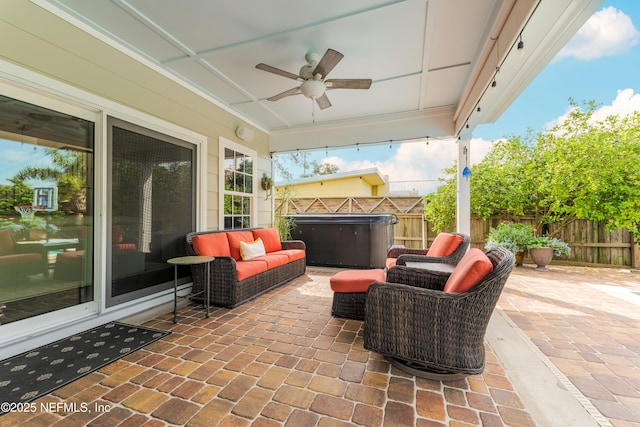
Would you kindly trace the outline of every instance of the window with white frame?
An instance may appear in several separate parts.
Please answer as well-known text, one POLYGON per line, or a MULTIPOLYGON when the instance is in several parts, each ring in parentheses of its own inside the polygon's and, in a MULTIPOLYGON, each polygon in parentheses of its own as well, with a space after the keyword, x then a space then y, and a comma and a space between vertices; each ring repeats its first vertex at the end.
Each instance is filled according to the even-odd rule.
POLYGON ((221 176, 221 191, 223 210, 221 227, 225 229, 233 229, 248 228, 254 225, 256 188, 255 181, 255 171, 257 155, 255 151, 221 138, 220 142, 221 176))

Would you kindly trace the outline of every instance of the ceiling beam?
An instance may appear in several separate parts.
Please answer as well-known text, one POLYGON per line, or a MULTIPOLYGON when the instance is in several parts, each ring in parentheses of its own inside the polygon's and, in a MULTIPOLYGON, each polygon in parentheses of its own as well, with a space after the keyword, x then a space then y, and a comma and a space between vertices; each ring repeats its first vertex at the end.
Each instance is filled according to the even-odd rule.
POLYGON ((506 16, 497 22, 495 35, 491 37, 483 56, 484 61, 476 73, 476 77, 468 88, 454 115, 454 127, 457 134, 467 122, 468 118, 472 114, 486 90, 492 82, 497 71, 514 44, 528 19, 535 10, 540 0, 521 0, 515 2, 511 0, 501 13, 506 16))

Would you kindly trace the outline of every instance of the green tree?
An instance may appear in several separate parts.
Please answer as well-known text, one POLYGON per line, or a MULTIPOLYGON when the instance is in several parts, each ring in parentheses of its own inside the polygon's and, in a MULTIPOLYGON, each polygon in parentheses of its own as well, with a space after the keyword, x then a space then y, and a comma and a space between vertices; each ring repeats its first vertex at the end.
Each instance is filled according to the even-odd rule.
POLYGON ((86 168, 87 162, 86 153, 78 151, 71 151, 47 148, 44 153, 51 159, 52 167, 26 167, 20 170, 14 178, 20 181, 25 181, 29 179, 35 179, 45 181, 52 181, 56 182, 58 189, 58 198, 62 201, 70 201, 76 211, 83 211, 86 207, 86 194, 84 178, 86 174, 86 168))
POLYGON ((291 165, 303 168, 303 173, 298 177, 303 178, 332 174, 336 173, 340 170, 337 165, 325 162, 321 163, 316 160, 308 161, 306 152, 297 152, 293 153, 285 153, 279 154, 274 157, 274 165, 278 174, 283 180, 288 181, 293 180, 294 176, 291 172, 291 165))
MULTIPOLYGON (((472 167, 471 184, 471 213, 482 218, 495 216, 510 219, 523 215, 535 215, 537 229, 539 234, 545 224, 557 224, 556 231, 577 219, 586 219, 603 222, 608 229, 627 228, 639 241, 640 235, 640 111, 625 117, 611 116, 602 121, 595 121, 593 116, 596 109, 595 102, 588 102, 582 108, 570 99, 572 109, 566 120, 550 130, 534 135, 531 131, 524 137, 511 137, 504 141, 497 142, 481 163, 472 167)), ((456 169, 450 168, 443 186, 427 198, 425 217, 434 223, 436 228, 442 230, 455 220, 456 169)))
POLYGON ((2 196, 0 199, 0 211, 4 212, 10 215, 15 215, 14 206, 27 205, 31 205, 33 201, 33 189, 27 185, 24 181, 15 178, 6 179, 13 185, 2 185, 0 189, 2 196))
POLYGON ((329 163, 320 163, 314 160, 311 163, 313 169, 312 176, 317 176, 334 174, 338 172, 339 168, 337 165, 329 163))
POLYGON ((471 193, 471 213, 485 219, 495 215, 509 219, 526 214, 531 214, 536 204, 535 178, 531 173, 532 150, 530 141, 531 132, 524 138, 517 136, 496 142, 491 150, 478 165, 474 166, 470 185, 471 193))
POLYGON ((457 165, 455 164, 443 170, 445 177, 440 179, 442 183, 435 192, 427 195, 423 198, 425 206, 424 215, 426 220, 432 222, 435 232, 450 231, 455 223, 456 213, 456 199, 457 183, 456 179, 457 165))
POLYGON ((534 169, 538 175, 539 206, 545 210, 540 218, 540 223, 566 223, 578 218, 604 222, 608 230, 627 227, 638 239, 640 219, 640 111, 625 117, 611 116, 600 122, 592 120, 596 105, 592 102, 586 104, 587 108, 583 110, 572 102, 572 110, 567 120, 550 131, 539 135, 534 154, 535 164, 534 169))

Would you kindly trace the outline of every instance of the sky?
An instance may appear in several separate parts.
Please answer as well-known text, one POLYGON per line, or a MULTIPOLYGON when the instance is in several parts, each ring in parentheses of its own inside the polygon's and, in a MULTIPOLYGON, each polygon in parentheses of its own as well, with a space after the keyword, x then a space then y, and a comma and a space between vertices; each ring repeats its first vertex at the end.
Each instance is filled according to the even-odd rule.
MULTIPOLYGON (((470 163, 474 164, 480 161, 495 140, 511 136, 526 135, 528 128, 537 133, 546 130, 566 117, 570 109, 569 98, 579 103, 585 101, 595 101, 599 108, 595 115, 603 117, 614 114, 624 114, 640 110, 640 0, 610 0, 605 2, 570 41, 521 94, 495 123, 478 126, 473 132, 470 163)), ((389 175, 392 189, 410 190, 415 188, 422 194, 434 190, 444 168, 453 165, 457 150, 451 148, 452 141, 430 141, 428 145, 423 142, 399 143, 392 146, 373 146, 361 147, 359 151, 354 148, 315 151, 307 154, 308 161, 328 162, 338 166, 340 172, 376 167, 385 175, 389 175)), ((276 173, 275 180, 279 181, 280 177, 276 173)))
MULTIPOLYGON (((31 145, 31 144, 18 145, 10 141, 0 139, 0 152, 3 159, 0 159, 0 184, 7 185, 12 184, 6 179, 15 177, 16 173, 22 169, 29 166, 46 168, 52 166, 50 158, 45 155, 45 151, 43 147, 31 145)), ((42 183, 31 180, 30 184, 39 185, 42 183)))
MULTIPOLYGON (((478 163, 492 146, 492 141, 509 136, 525 135, 528 129, 540 132, 561 121, 569 111, 569 98, 579 103, 594 100, 600 107, 598 112, 603 118, 611 114, 623 114, 640 109, 640 0, 607 0, 574 37, 530 84, 495 123, 478 126, 472 133, 470 164, 478 163)), ((431 140, 428 145, 423 142, 386 145, 313 151, 307 153, 307 161, 328 162, 338 166, 340 173, 377 167, 383 175, 389 175, 392 190, 416 190, 421 194, 436 190, 443 169, 453 165, 457 150, 452 148, 452 141, 431 140)), ((28 149, 0 140, 0 148, 3 158, 1 183, 24 166, 47 166, 50 160, 44 154, 42 148, 25 145, 28 149)), ((287 163, 288 168, 296 179, 302 174, 303 170, 287 163)), ((274 168, 274 178, 277 183, 282 178, 274 168)))

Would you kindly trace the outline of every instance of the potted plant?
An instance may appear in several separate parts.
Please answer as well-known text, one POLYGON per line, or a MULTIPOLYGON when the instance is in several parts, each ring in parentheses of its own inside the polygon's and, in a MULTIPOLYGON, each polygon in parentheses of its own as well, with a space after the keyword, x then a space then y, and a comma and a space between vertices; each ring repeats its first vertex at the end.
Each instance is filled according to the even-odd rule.
POLYGON ((517 223, 501 223, 496 228, 492 228, 489 233, 486 245, 486 249, 491 249, 499 247, 504 248, 514 253, 516 260, 516 265, 521 266, 523 262, 525 252, 527 251, 529 242, 533 236, 533 228, 529 225, 517 223))
POLYGON ((546 266, 552 261, 553 256, 570 255, 570 248, 567 243, 559 239, 555 238, 535 236, 530 239, 528 245, 529 255, 534 263, 537 265, 536 270, 541 271, 547 271, 546 266))
POLYGON ((261 188, 267 192, 266 197, 265 199, 269 199, 270 195, 271 195, 271 191, 273 184, 273 179, 265 173, 263 173, 263 175, 260 182, 261 182, 261 188))

